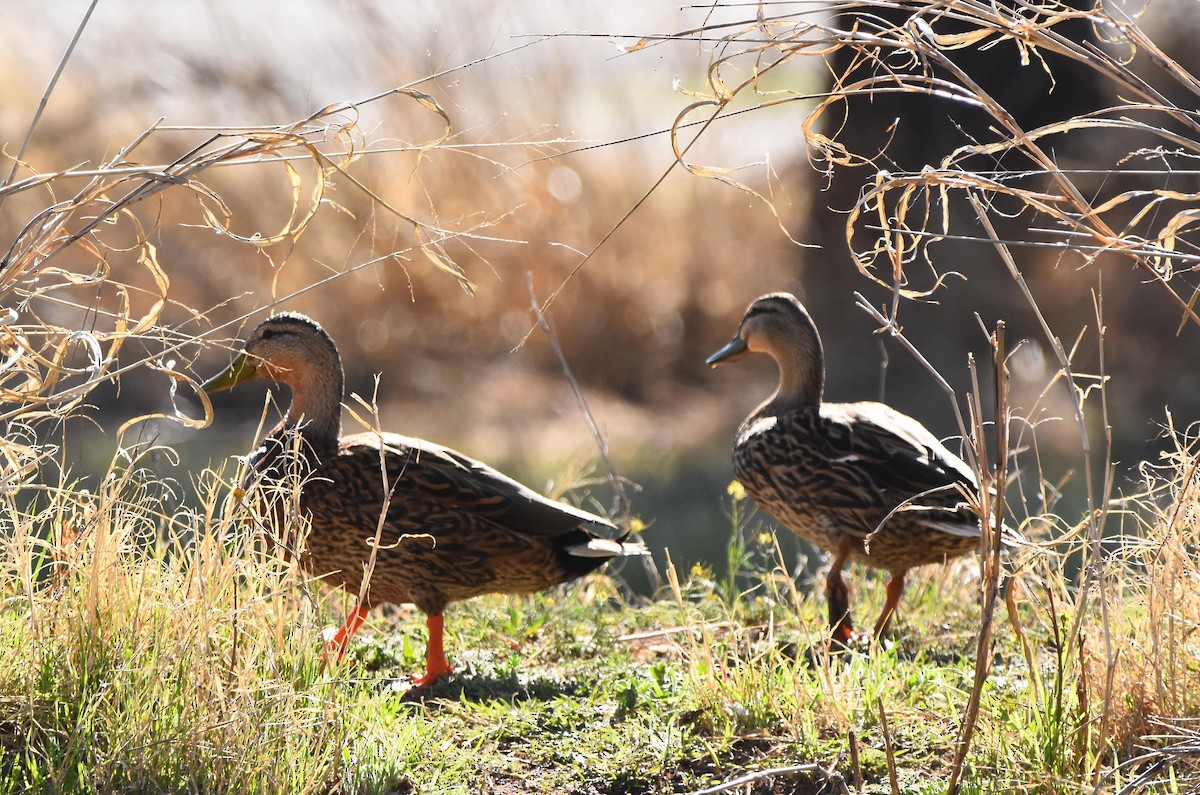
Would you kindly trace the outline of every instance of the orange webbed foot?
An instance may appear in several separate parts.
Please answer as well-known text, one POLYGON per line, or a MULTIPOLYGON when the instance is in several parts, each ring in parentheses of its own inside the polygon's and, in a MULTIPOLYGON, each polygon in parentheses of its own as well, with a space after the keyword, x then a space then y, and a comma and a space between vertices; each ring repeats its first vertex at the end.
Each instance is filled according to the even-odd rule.
MULTIPOLYGON (((336 662, 342 662, 351 639, 365 621, 368 614, 367 608, 356 605, 348 614, 343 624, 332 637, 328 639, 327 646, 322 655, 322 660, 326 662, 331 654, 336 662)), ((351 659, 348 663, 353 663, 351 659)))
POLYGON ((411 690, 418 690, 427 688, 435 684, 438 680, 447 675, 453 673, 452 666, 446 665, 442 670, 428 670, 423 674, 418 676, 414 675, 411 681, 411 690))
POLYGON ((443 643, 444 623, 442 613, 428 615, 426 621, 429 639, 426 651, 426 670, 424 674, 412 676, 410 685, 405 688, 401 682, 392 683, 393 690, 406 695, 415 694, 434 685, 441 678, 453 673, 453 669, 445 659, 443 643))

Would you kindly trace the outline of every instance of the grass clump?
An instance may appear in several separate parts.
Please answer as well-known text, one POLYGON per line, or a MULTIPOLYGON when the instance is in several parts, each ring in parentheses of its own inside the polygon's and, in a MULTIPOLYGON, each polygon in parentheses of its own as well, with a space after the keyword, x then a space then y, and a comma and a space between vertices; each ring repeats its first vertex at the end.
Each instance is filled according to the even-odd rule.
POLYGON ((309 640, 314 612, 291 568, 257 552, 255 540, 239 523, 210 514, 167 513, 160 484, 143 469, 113 470, 94 493, 66 485, 41 492, 25 504, 10 495, 5 513, 1 624, 7 662, 0 676, 0 722, 5 738, 0 777, 13 792, 219 791, 224 792, 306 791, 335 771, 348 739, 338 691, 309 640))
MULTIPOLYGON (((913 580, 894 635, 863 653, 830 655, 825 648, 821 598, 814 598, 760 542, 771 530, 739 506, 731 545, 745 565, 730 579, 699 568, 684 577, 668 566, 668 589, 655 599, 630 601, 607 574, 531 597, 485 597, 452 606, 448 619, 450 653, 459 673, 428 691, 405 695, 403 675, 419 665, 424 644, 414 612, 401 606, 374 616, 345 666, 322 660, 321 628, 342 615, 323 587, 268 552, 266 543, 225 504, 225 477, 210 472, 196 482, 204 498, 198 511, 172 509, 173 494, 134 458, 89 492, 69 484, 6 497, 0 623, 0 792, 689 793, 749 774, 753 791, 812 791, 849 785, 870 792, 944 792, 958 727, 972 687, 979 581, 970 562, 923 571, 913 580)), ((1195 770, 1183 745, 1200 686, 1191 648, 1200 573, 1187 551, 1195 546, 1194 438, 1182 437, 1160 468, 1146 468, 1147 495, 1124 506, 1131 527, 1090 605, 1077 603, 1053 549, 1042 549, 1009 586, 1011 622, 999 635, 962 784, 965 792, 1067 793, 1097 786, 1182 793, 1195 770), (1122 649, 1110 666, 1103 649, 1122 649)), ((882 600, 883 578, 856 579, 864 610, 882 600)))

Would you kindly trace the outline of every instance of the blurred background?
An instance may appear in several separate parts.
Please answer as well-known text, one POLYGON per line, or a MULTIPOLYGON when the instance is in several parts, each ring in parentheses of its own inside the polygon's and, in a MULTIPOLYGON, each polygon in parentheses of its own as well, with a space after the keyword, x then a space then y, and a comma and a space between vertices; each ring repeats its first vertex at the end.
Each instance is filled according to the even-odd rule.
MULTIPOLYGON (((736 426, 774 387, 773 366, 761 357, 710 372, 703 359, 729 339, 746 305, 760 293, 788 289, 806 302, 824 336, 830 400, 884 399, 945 438, 958 435, 949 400, 929 373, 855 305, 856 290, 877 308, 891 304, 891 291, 858 273, 845 242, 845 216, 876 167, 825 172, 807 148, 804 121, 839 66, 816 58, 795 59, 737 98, 685 155, 694 173, 676 166, 669 131, 681 112, 710 93, 709 66, 726 51, 721 32, 754 28, 756 9, 641 2, 277 2, 105 0, 97 5, 26 147, 18 177, 107 162, 153 127, 124 161, 169 164, 220 131, 288 124, 335 103, 354 103, 415 81, 448 118, 449 137, 434 149, 448 122, 412 96, 393 95, 347 111, 360 157, 330 180, 304 233, 264 247, 216 234, 205 223, 214 202, 186 189, 166 191, 135 209, 171 287, 160 321, 178 335, 206 334, 206 342, 172 352, 179 367, 202 379, 227 365, 235 341, 272 310, 300 310, 319 320, 339 342, 351 391, 378 400, 383 428, 448 444, 548 491, 591 475, 593 497, 612 507, 597 446, 532 305, 556 292, 546 316, 611 450, 617 473, 642 488, 631 499, 655 547, 670 546, 676 564, 720 560, 728 537, 729 452, 736 426), (411 249, 414 227, 400 215, 462 234, 444 245, 475 291, 411 249), (711 31, 699 41, 654 39, 704 26, 711 31), (795 100, 740 113, 770 100, 777 91, 795 100)), ((1200 378, 1191 363, 1197 332, 1129 260, 1101 258, 1085 268, 1059 250, 1015 249, 1023 274, 1080 373, 1105 373, 1118 489, 1136 488, 1138 462, 1155 457, 1168 408, 1182 426, 1200 416, 1200 378), (1095 297, 1102 294, 1103 364, 1095 297)), ((1043 477, 1066 492, 1065 516, 1083 505, 1070 480, 1082 461, 1079 428, 1038 321, 989 244, 948 239, 929 249, 941 272, 955 272, 930 299, 904 307, 903 331, 962 398, 971 386, 969 354, 990 385, 988 334, 1002 318, 1008 325, 1014 406, 1035 421, 1043 477)), ((0 138, 13 158, 38 110, 40 97, 89 6, 87 2, 0 5, 0 138)), ((914 171, 980 134, 968 110, 938 106, 936 98, 881 97, 822 127, 872 151, 889 145, 887 166, 914 171)), ((119 444, 114 431, 132 416, 201 410, 161 373, 144 367, 93 391, 62 433, 80 475, 104 471, 119 444)), ((1056 62, 1024 64, 1015 46, 970 55, 981 78, 1030 126, 1117 102, 1092 75, 1056 62)), ((292 174, 277 162, 209 171, 203 182, 228 205, 231 231, 248 239, 281 231, 312 194, 318 170, 301 160, 292 174)), ((263 410, 265 388, 251 385, 217 398, 213 426, 197 431, 166 420, 143 423, 137 432, 176 448, 182 459, 156 458, 165 476, 187 483, 190 471, 249 450, 263 410)), ((1095 169, 1078 183, 1100 193, 1137 141, 1108 133, 1053 148, 1060 163, 1095 169)), ((1147 4, 1143 26, 1178 60, 1194 57, 1186 30, 1196 15, 1176 16, 1170 0, 1147 4)), ((59 184, 11 197, 0 206, 0 239, 8 245, 40 209, 62 198, 59 184)), ((90 310, 114 297, 86 283, 70 288, 93 297, 40 309, 42 319, 86 328, 90 310)), ((167 338, 148 335, 123 347, 122 362, 159 357, 167 338)), ((152 299, 145 272, 118 273, 135 303, 152 299)), ((1196 176, 1174 164, 1170 187, 1197 191, 1196 176)), ((61 268, 88 271, 87 253, 66 251, 61 268)), ((1093 443, 1103 450, 1103 414, 1088 415, 1093 443)), ((1021 238, 1029 221, 1017 216, 1000 231, 1021 238)), ((1164 167, 1145 181, 1160 188, 1164 167)))

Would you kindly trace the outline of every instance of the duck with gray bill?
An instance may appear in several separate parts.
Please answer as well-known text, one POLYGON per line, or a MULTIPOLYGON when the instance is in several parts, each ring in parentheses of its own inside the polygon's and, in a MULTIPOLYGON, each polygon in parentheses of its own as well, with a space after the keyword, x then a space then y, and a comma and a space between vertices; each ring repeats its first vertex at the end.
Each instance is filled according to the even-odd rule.
POLYGON ((364 593, 329 644, 340 659, 371 607, 383 603, 413 603, 426 614, 428 634, 425 674, 413 678, 415 687, 426 686, 452 671, 444 655, 443 612, 449 603, 488 593, 532 593, 579 577, 620 556, 646 554, 645 547, 601 534, 616 535, 616 526, 605 518, 542 496, 487 465, 448 448, 423 440, 390 433, 364 433, 342 437, 339 423, 345 381, 339 352, 332 338, 314 321, 301 314, 283 313, 267 318, 253 331, 229 368, 202 385, 211 394, 259 377, 289 386, 292 398, 284 417, 250 456, 243 482, 253 508, 277 538, 296 543, 296 528, 306 517, 309 531, 297 553, 306 569, 354 594, 364 593), (361 588, 373 547, 377 558, 365 591, 361 588), (299 515, 284 506, 298 493, 299 515))
MULTIPOLYGON (((805 307, 790 293, 774 293, 757 298, 747 309, 732 340, 706 360, 712 368, 760 352, 776 361, 780 378, 775 392, 746 418, 737 432, 733 454, 735 475, 759 506, 790 531, 833 556, 826 583, 830 627, 834 645, 845 645, 854 635, 847 588, 841 574, 847 560, 890 571, 884 607, 874 626, 875 637, 886 632, 900 600, 907 572, 913 567, 936 563, 980 550, 981 522, 971 506, 977 503, 978 488, 973 472, 917 420, 879 402, 832 403, 823 401, 825 370, 823 348, 818 331, 805 307)), ((1020 537, 1006 526, 1005 542, 1012 543, 1020 537)))

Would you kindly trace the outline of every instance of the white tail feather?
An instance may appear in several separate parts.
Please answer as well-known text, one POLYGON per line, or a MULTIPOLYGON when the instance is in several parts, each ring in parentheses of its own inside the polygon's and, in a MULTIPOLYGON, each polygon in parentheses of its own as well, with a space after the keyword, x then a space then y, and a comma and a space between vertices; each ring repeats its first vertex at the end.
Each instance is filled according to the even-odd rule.
POLYGON ((576 557, 595 558, 607 558, 623 556, 637 556, 650 554, 644 545, 634 543, 620 542, 612 539, 600 538, 592 538, 585 544, 578 544, 566 547, 566 552, 576 557))

